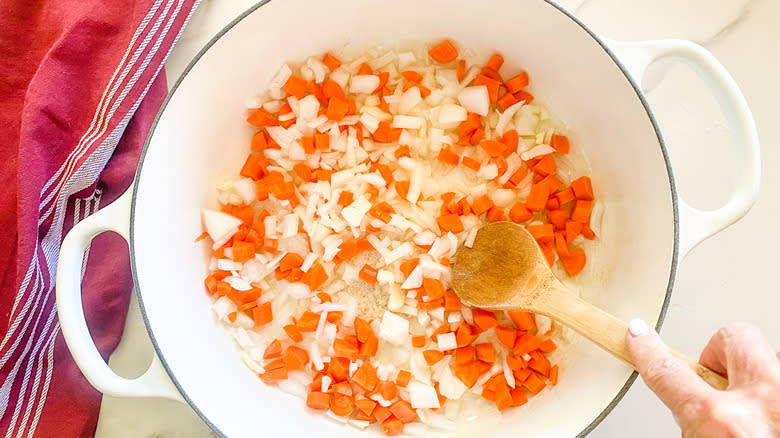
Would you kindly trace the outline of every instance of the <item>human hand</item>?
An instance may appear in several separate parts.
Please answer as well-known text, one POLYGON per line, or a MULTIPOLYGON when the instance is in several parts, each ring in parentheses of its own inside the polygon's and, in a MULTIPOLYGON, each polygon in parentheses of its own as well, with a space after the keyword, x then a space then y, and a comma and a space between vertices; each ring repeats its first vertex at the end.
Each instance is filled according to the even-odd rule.
POLYGON ((780 437, 780 352, 775 353, 757 327, 746 324, 733 324, 721 329, 712 337, 702 352, 699 363, 728 378, 729 384, 727 391, 714 390, 698 377, 686 362, 672 355, 657 333, 641 320, 632 320, 626 338, 629 351, 639 373, 646 384, 672 412, 681 428, 683 438, 723 437, 730 438, 747 438, 780 437))

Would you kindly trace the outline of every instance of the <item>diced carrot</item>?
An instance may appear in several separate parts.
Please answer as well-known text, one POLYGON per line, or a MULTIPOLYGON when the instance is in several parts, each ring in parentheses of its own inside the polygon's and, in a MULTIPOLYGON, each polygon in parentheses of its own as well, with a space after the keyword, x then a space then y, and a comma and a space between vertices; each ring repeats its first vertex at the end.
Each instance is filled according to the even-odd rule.
POLYGON ((515 129, 512 129, 505 132, 500 140, 507 148, 505 152, 508 153, 516 152, 519 144, 519 135, 515 129))
POLYGON ((426 339, 425 336, 420 335, 418 336, 412 336, 412 343, 413 347, 420 348, 424 347, 426 343, 426 339))
POLYGON ((544 209, 550 193, 550 190, 547 184, 537 183, 532 185, 528 198, 526 202, 525 206, 528 210, 535 211, 541 211, 544 209))
POLYGON ((456 340, 458 347, 464 347, 470 345, 474 340, 477 336, 473 334, 473 332, 470 326, 463 321, 458 328, 456 332, 456 340))
POLYGON ((571 213, 571 220, 585 224, 589 224, 593 201, 581 200, 577 200, 573 209, 571 213))
POLYGON ((558 381, 559 371, 559 367, 556 363, 556 365, 552 366, 550 372, 549 378, 550 382, 553 386, 557 385, 558 381))
POLYGON ((401 263, 399 268, 405 278, 409 276, 414 269, 418 266, 419 262, 419 258, 414 258, 412 259, 408 259, 401 263))
POLYGON ((327 369, 327 373, 335 382, 339 382, 345 380, 349 374, 349 369, 350 359, 343 357, 333 357, 329 363, 327 369))
POLYGON ((351 379, 351 381, 361 388, 366 391, 373 391, 379 381, 376 374, 376 370, 370 362, 364 361, 362 365, 357 369, 351 379))
POLYGON ((465 384, 468 388, 472 388, 478 379, 480 375, 479 368, 476 362, 471 362, 469 363, 455 366, 455 376, 465 384))
POLYGON ((480 146, 492 157, 496 157, 502 155, 506 151, 507 147, 504 143, 498 141, 492 140, 485 140, 480 143, 480 146))
POLYGON ((481 164, 480 162, 470 157, 463 157, 462 160, 462 164, 467 167, 475 171, 479 171, 481 164))
POLYGON ((240 175, 254 180, 258 180, 262 178, 264 174, 264 159, 258 155, 254 154, 250 154, 244 164, 240 172, 240 175))
POLYGON ((540 248, 549 266, 553 265, 556 259, 555 251, 554 251, 552 242, 547 243, 540 243, 540 248))
POLYGON ((526 103, 524 104, 529 104, 534 101, 534 97, 532 94, 525 91, 519 91, 515 93, 512 94, 519 100, 517 101, 523 101, 526 103))
POLYGON ((475 348, 471 346, 463 346, 465 347, 460 347, 456 349, 455 356, 455 364, 460 365, 469 363, 473 361, 475 356, 475 348))
POLYGON ((547 217, 550 222, 556 229, 561 230, 565 229, 566 223, 568 218, 568 214, 565 210, 558 209, 552 210, 547 212, 547 217))
POLYGON ((327 274, 324 268, 319 262, 315 262, 303 276, 301 282, 308 285, 311 290, 314 291, 318 290, 322 285, 324 285, 328 278, 327 274))
POLYGON ((556 151, 563 154, 567 154, 570 149, 570 145, 568 137, 562 135, 554 134, 551 137, 550 144, 556 151))
POLYGON ((266 137, 265 131, 259 131, 252 137, 251 144, 251 152, 259 152, 264 150, 268 148, 268 143, 266 137))
POLYGON ((395 383, 388 381, 381 381, 378 385, 376 390, 385 400, 392 401, 398 395, 398 391, 395 383))
POLYGON ((312 170, 305 163, 299 163, 295 165, 294 164, 293 169, 294 173, 300 178, 302 183, 311 181, 312 170))
POLYGON ((356 399, 356 405, 359 410, 367 415, 371 415, 377 406, 377 402, 365 397, 361 397, 363 398, 356 399))
POLYGON ((517 356, 522 356, 531 352, 539 348, 539 346, 541 343, 538 338, 532 335, 526 333, 519 336, 517 339, 513 348, 513 353, 517 356))
POLYGON ((442 231, 447 232, 452 232, 456 234, 464 231, 464 227, 461 220, 459 215, 455 214, 450 214, 448 215, 444 215, 437 218, 437 222, 442 231))
POLYGON ((492 343, 483 343, 475 345, 476 354, 477 358, 482 361, 491 363, 495 362, 495 349, 492 343))
POLYGON ((544 341, 542 341, 539 347, 539 350, 545 353, 549 353, 554 351, 557 349, 557 345, 555 343, 552 339, 547 339, 544 341))
POLYGON ((335 70, 341 66, 341 61, 339 60, 329 53, 326 53, 323 58, 322 62, 327 66, 330 71, 334 71, 335 70))
POLYGON ((371 334, 366 341, 361 343, 359 350, 359 354, 365 356, 375 356, 378 350, 378 337, 372 333, 371 334))
POLYGON ((264 351, 263 355, 263 359, 270 359, 280 357, 282 353, 282 347, 281 343, 277 338, 268 345, 264 351))
POLYGON ((583 176, 571 182, 571 187, 577 200, 593 201, 594 197, 590 178, 586 176, 583 176))
POLYGON ((537 225, 530 225, 526 227, 528 231, 534 238, 537 242, 542 243, 549 243, 553 242, 554 238, 554 228, 552 224, 541 224, 537 225))
POLYGON ((465 76, 466 64, 465 60, 460 59, 458 64, 457 73, 458 80, 462 80, 465 76))
POLYGON ((381 423, 388 419, 388 418, 392 417, 392 413, 388 407, 384 407, 380 405, 381 406, 376 406, 372 414, 377 421, 381 423))
POLYGON ((487 211, 494 206, 493 202, 487 195, 483 195, 472 203, 471 208, 474 214, 478 216, 487 211))
POLYGON ((274 116, 270 114, 264 109, 262 107, 255 110, 247 117, 246 121, 252 125, 257 127, 276 126, 279 124, 278 119, 274 116))
POLYGON ((532 329, 536 326, 535 320, 533 314, 525 311, 507 311, 508 316, 513 322, 517 328, 521 330, 528 331, 532 329))
POLYGON ((586 255, 583 249, 580 248, 573 251, 570 251, 568 255, 561 255, 561 260, 569 276, 573 276, 581 272, 584 267, 586 263, 586 255))
POLYGON ((349 103, 345 99, 335 96, 330 98, 327 109, 326 116, 331 120, 337 121, 341 121, 347 113, 349 109, 349 103))
POLYGON ((400 159, 400 158, 405 156, 407 157, 411 157, 411 154, 409 146, 405 145, 401 145, 395 152, 394 154, 396 159, 400 159))
POLYGON ((542 376, 549 377, 551 365, 548 359, 544 355, 537 351, 531 353, 532 358, 529 362, 529 368, 530 368, 542 376))
POLYGON ((299 370, 304 368, 309 361, 309 356, 305 349, 292 345, 285 350, 284 355, 284 360, 286 365, 289 370, 299 370))
POLYGON ((280 261, 280 265, 279 267, 282 272, 287 272, 295 268, 300 267, 303 263, 304 258, 295 253, 287 253, 280 261))
POLYGON ((513 329, 508 327, 496 326, 495 331, 496 335, 500 342, 509 348, 513 348, 515 342, 516 336, 516 331, 513 329))
POLYGON ((518 387, 533 373, 527 366, 523 368, 522 369, 513 371, 513 374, 515 377, 518 387))
POLYGON ((363 62, 360 66, 357 72, 357 75, 369 75, 373 74, 373 70, 372 69, 367 63, 363 62))
POLYGON ((473 134, 476 130, 480 128, 481 124, 481 119, 479 115, 475 113, 469 112, 465 121, 461 122, 459 126, 461 135, 469 135, 473 134))
POLYGON ((235 262, 242 263, 254 258, 255 254, 255 244, 251 242, 234 242, 232 247, 233 253, 233 259, 235 262))
POLYGON ((521 388, 518 386, 510 391, 512 399, 512 406, 521 406, 527 403, 528 400, 527 397, 521 388))
POLYGON ((403 400, 399 400, 391 405, 390 409, 394 416, 404 423, 409 423, 417 418, 417 413, 411 406, 409 402, 403 400))
POLYGON ((266 302, 252 309, 252 314, 255 326, 262 326, 269 323, 273 320, 273 315, 271 307, 271 302, 266 302))
POLYGON ((557 169, 556 163, 554 159, 551 154, 548 154, 543 156, 539 162, 533 167, 534 172, 541 175, 545 176, 555 174, 557 169))
POLYGON ((304 79, 292 74, 290 76, 285 84, 284 88, 287 94, 295 97, 301 100, 305 95, 307 83, 304 79))
POLYGON ((489 208, 486 217, 490 222, 506 221, 506 216, 504 210, 496 206, 489 208))
POLYGON ((545 184, 548 188, 548 195, 556 192, 563 183, 552 174, 547 176, 542 180, 541 179, 540 184, 545 184))
POLYGON ((408 371, 404 370, 400 370, 396 378, 396 385, 400 387, 406 387, 410 381, 411 379, 411 373, 408 371))
POLYGON ((401 73, 404 78, 408 81, 419 83, 422 82, 423 78, 421 74, 415 71, 409 70, 408 71, 404 71, 401 73))
POLYGON ((330 403, 331 396, 330 394, 317 391, 312 391, 307 394, 306 404, 309 408, 321 410, 326 410, 330 408, 331 401, 330 403))
POLYGON ((497 81, 500 83, 503 83, 503 79, 497 70, 494 69, 488 66, 483 66, 480 72, 480 73, 485 76, 497 81))
POLYGON ((460 158, 458 155, 447 148, 442 148, 439 152, 437 159, 445 164, 456 165, 460 162, 460 158))
POLYGON ((524 88, 529 85, 529 77, 527 72, 523 72, 506 81, 504 85, 507 89, 509 93, 516 93, 520 91, 524 88))
POLYGON ((501 85, 500 81, 489 77, 483 74, 479 74, 473 81, 474 86, 484 85, 487 87, 490 103, 496 103, 498 99, 499 89, 501 85))
POLYGON ((375 93, 380 92, 385 86, 387 82, 389 79, 389 72, 383 72, 376 75, 380 78, 378 87, 372 92, 375 93))
POLYGON ((335 394, 331 400, 331 404, 330 408, 332 412, 338 416, 345 417, 349 416, 353 413, 355 409, 355 405, 353 397, 339 394, 335 394))
POLYGON ((582 235, 587 239, 591 240, 595 238, 595 234, 588 223, 584 223, 586 224, 583 224, 582 235))
POLYGON ((555 198, 559 201, 559 207, 564 205, 575 200, 576 199, 574 193, 573 189, 570 187, 558 192, 554 194, 555 198))
POLYGON ((469 140, 469 144, 474 145, 478 145, 483 139, 485 135, 485 131, 481 128, 477 128, 472 134, 469 140))
POLYGON ((300 342, 304 339, 303 338, 300 332, 296 326, 292 324, 288 324, 283 327, 284 331, 293 342, 300 342))
POLYGON ((534 394, 538 394, 546 385, 537 375, 532 373, 523 383, 524 388, 525 387, 534 394))
POLYGON ((423 278, 423 288, 425 292, 429 299, 434 300, 440 298, 444 296, 445 290, 443 283, 439 279, 423 278))
POLYGON ((332 390, 334 394, 338 394, 342 395, 351 396, 353 395, 352 387, 350 383, 346 381, 342 381, 332 385, 332 390))
POLYGON ((527 363, 521 358, 517 358, 511 355, 506 355, 507 366, 514 371, 518 371, 527 368, 527 363))
POLYGON ((499 411, 502 411, 512 406, 513 406, 513 399, 509 388, 505 381, 503 381, 496 391, 496 404, 499 411))
POLYGON ((461 306, 461 302, 455 293, 448 291, 444 293, 444 307, 446 311, 455 311, 460 310, 461 306))
POLYGON ((443 359, 444 355, 441 351, 435 350, 426 350, 422 352, 425 360, 428 365, 432 365, 438 362, 443 359))
POLYGON ((504 60, 503 56, 497 53, 496 53, 491 56, 486 65, 488 67, 496 71, 500 69, 504 62, 504 60))
POLYGON ((311 332, 315 331, 319 321, 320 315, 316 313, 309 311, 305 311, 297 321, 297 329, 301 332, 311 332))
POLYGON ((337 204, 345 207, 353 203, 354 201, 354 195, 351 191, 345 190, 340 193, 337 203, 337 204))
POLYGON ((343 88, 336 82, 332 80, 325 80, 322 85, 322 91, 325 98, 329 100, 334 97, 337 97, 341 99, 345 99, 345 94, 343 88))
POLYGON ((383 143, 390 143, 398 141, 402 130, 400 129, 391 128, 390 122, 386 120, 380 122, 377 128, 372 135, 373 139, 378 142, 383 143))
POLYGON ((445 40, 436 46, 430 49, 428 53, 432 59, 439 63, 444 64, 454 61, 457 58, 458 54, 457 50, 449 40, 445 40))
MULTIPOLYGON (((329 149, 330 145, 330 136, 326 133, 314 133, 314 144, 315 150, 325 150, 329 149)), ((323 178, 317 178, 321 180, 323 178)), ((317 171, 322 170, 321 168, 317 171)))
POLYGON ((392 416, 391 417, 382 422, 382 430, 385 435, 392 436, 399 434, 403 431, 404 427, 404 423, 396 417, 392 416))
POLYGON ((305 136, 301 138, 301 143, 302 147, 307 154, 313 154, 316 150, 314 144, 314 137, 312 136, 305 136))
POLYGON ((513 222, 517 223, 521 223, 526 221, 530 219, 533 215, 529 209, 521 202, 516 202, 510 210, 509 217, 513 222))
POLYGON ((359 272, 359 278, 369 284, 374 285, 377 283, 377 278, 378 270, 367 264, 365 264, 359 272))
POLYGON ((565 233, 566 241, 569 242, 573 241, 583 230, 583 224, 581 223, 570 220, 566 222, 565 229, 565 233))
POLYGON ((497 101, 498 106, 504 111, 509 107, 519 102, 519 101, 514 95, 510 93, 506 93, 501 97, 497 101))
POLYGON ((492 311, 476 308, 472 310, 473 319, 476 326, 481 330, 487 330, 496 326, 497 324, 497 320, 495 315, 492 311))
POLYGON ((333 343, 333 348, 335 353, 337 357, 343 357, 351 359, 357 359, 359 354, 358 347, 345 339, 340 339, 336 338, 333 343))

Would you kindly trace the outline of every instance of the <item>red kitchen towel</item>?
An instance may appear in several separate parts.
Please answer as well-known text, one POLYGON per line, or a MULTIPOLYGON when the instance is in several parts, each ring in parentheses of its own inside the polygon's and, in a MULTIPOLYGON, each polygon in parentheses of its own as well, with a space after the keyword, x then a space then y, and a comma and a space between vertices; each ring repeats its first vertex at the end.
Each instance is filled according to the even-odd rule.
MULTIPOLYGON (((89 385, 74 363, 61 336, 55 308, 54 278, 59 248, 63 236, 75 223, 117 198, 131 183, 146 135, 167 91, 163 68, 164 62, 199 0, 0 0, 0 223, 0 433, 7 437, 85 437, 94 435, 101 395, 89 385)), ((132 286, 126 245, 116 236, 103 235, 93 241, 85 271, 83 301, 92 336, 106 359, 119 342, 132 286)))

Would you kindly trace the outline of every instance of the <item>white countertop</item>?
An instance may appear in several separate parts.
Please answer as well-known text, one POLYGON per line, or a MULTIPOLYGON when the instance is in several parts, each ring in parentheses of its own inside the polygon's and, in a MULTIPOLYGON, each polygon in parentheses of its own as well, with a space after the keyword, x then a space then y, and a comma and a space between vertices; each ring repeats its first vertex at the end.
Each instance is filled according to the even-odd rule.
MULTIPOLYGON (((747 321, 759 325, 775 347, 780 349, 780 322, 774 310, 780 308, 780 290, 774 280, 780 237, 774 229, 780 214, 780 176, 772 170, 780 169, 780 125, 777 121, 777 106, 780 98, 778 49, 780 45, 780 30, 777 26, 780 4, 777 0, 563 0, 559 1, 603 37, 628 40, 671 38, 689 39, 705 46, 725 65, 741 87, 754 114, 762 145, 762 189, 758 202, 743 220, 700 245, 681 263, 662 335, 670 345, 694 359, 716 329, 730 322, 747 321)), ((714 100, 690 70, 677 64, 660 64, 644 86, 668 146, 681 196, 701 208, 716 208, 731 190, 734 168, 727 127, 714 100)), ((104 396, 96 437, 204 437, 215 436, 188 407, 173 401, 148 399, 120 399, 104 396)), ((590 436, 599 438, 624 436, 643 437, 679 436, 679 430, 665 408, 639 380, 615 409, 590 436)), ((166 65, 169 83, 173 83, 197 51, 227 23, 253 4, 253 0, 203 0, 166 65)), ((134 298, 123 340, 109 362, 116 371, 128 377, 138 375, 147 365, 153 353, 134 298)))

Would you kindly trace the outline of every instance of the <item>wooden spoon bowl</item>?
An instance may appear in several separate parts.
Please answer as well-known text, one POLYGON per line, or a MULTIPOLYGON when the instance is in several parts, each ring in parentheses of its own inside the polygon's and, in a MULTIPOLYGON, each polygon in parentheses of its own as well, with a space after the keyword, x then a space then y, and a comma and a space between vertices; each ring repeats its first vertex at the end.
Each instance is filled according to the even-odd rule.
MULTIPOLYGON (((454 256, 452 266, 452 287, 462 302, 469 305, 490 310, 523 310, 548 316, 573 329, 605 350, 635 368, 625 342, 628 325, 622 321, 581 299, 566 288, 555 276, 534 238, 523 226, 510 222, 495 222, 482 227, 478 232, 471 248, 461 246, 454 256)), ((684 359, 699 376, 714 388, 722 390, 727 389, 728 381, 718 374, 678 353, 672 352, 677 356, 684 359)))

